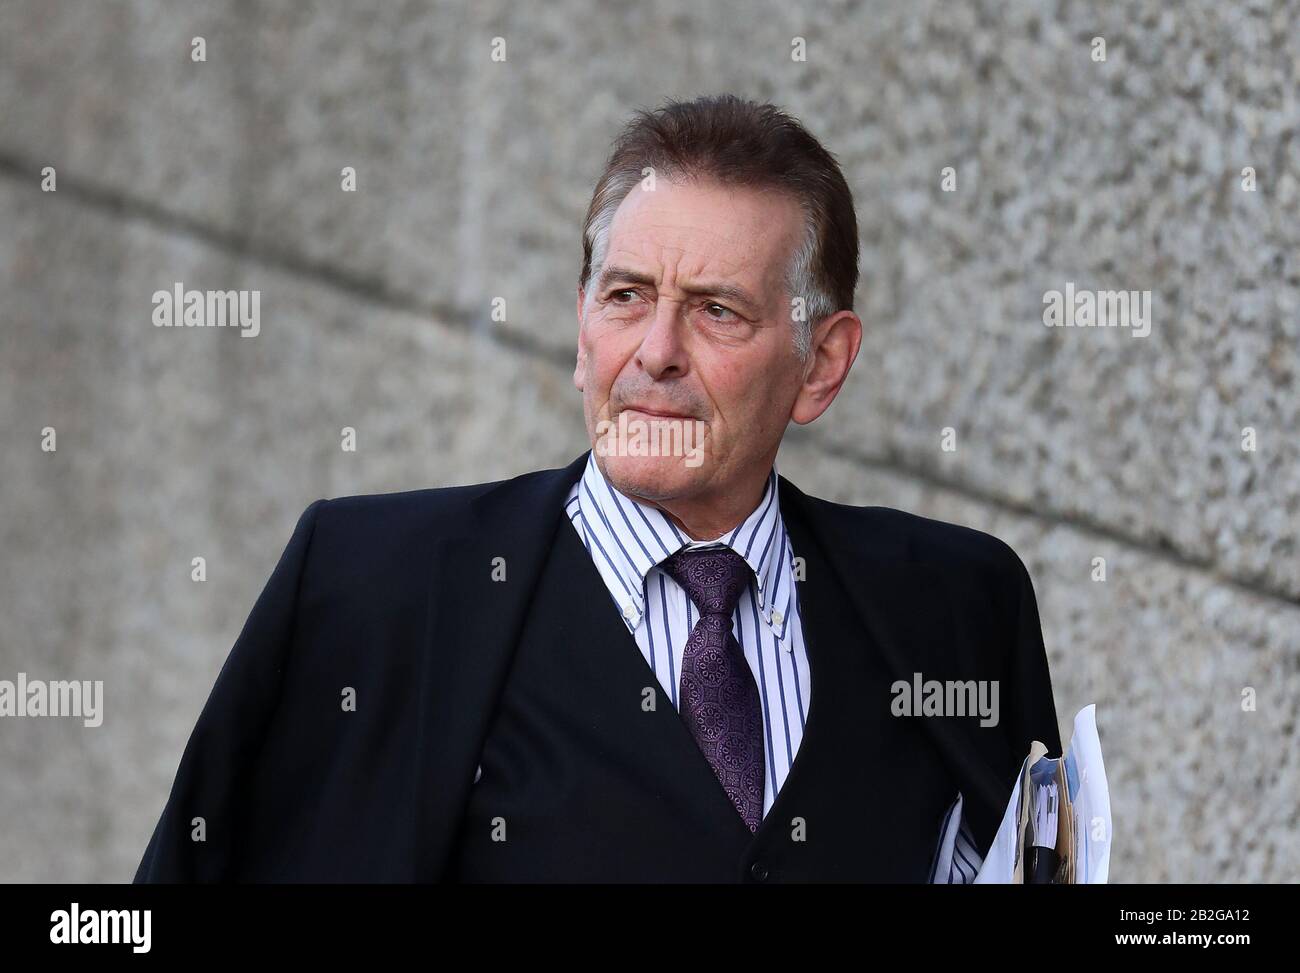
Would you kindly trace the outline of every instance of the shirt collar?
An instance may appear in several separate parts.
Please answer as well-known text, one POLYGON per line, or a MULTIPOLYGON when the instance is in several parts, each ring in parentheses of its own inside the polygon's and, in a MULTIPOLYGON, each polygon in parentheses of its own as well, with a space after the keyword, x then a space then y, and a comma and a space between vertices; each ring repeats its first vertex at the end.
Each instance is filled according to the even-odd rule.
POLYGON ((679 549, 724 545, 742 556, 755 575, 760 614, 780 639, 789 620, 793 586, 790 548, 779 506, 778 472, 774 462, 758 505, 736 528, 712 540, 692 541, 660 509, 624 495, 611 486, 601 472, 592 451, 575 489, 583 523, 594 545, 592 554, 605 577, 612 571, 616 578, 605 578, 616 599, 624 606, 624 620, 634 631, 645 611, 645 581, 651 570, 679 549))

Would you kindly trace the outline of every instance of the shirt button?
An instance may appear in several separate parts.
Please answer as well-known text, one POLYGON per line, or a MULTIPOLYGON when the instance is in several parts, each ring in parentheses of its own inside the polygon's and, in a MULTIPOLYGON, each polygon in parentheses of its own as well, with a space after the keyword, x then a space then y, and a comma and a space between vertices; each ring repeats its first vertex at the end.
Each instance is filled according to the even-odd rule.
POLYGON ((782 612, 778 610, 774 610, 771 614, 772 622, 778 625, 782 623, 784 617, 782 612))
POLYGON ((636 609, 634 605, 629 603, 624 606, 623 611, 623 615, 629 620, 633 618, 636 613, 636 609))
POLYGON ((750 871, 752 876, 756 881, 763 882, 768 878, 769 872, 766 866, 761 861, 755 861, 751 866, 750 871))

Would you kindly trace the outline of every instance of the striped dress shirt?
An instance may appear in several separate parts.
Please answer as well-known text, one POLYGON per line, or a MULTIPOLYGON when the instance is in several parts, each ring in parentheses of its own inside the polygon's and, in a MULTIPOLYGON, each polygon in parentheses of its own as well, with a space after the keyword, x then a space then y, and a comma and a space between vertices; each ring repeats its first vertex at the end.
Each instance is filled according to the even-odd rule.
POLYGON ((963 796, 959 793, 954 803, 945 814, 940 831, 940 841, 931 865, 928 881, 932 884, 970 884, 974 882, 982 863, 982 858, 968 825, 962 814, 963 796))
POLYGON ((753 674, 762 705, 765 764, 763 815, 768 813, 798 753, 810 700, 810 671, 800 620, 791 549, 778 504, 776 466, 770 471, 762 498, 742 524, 712 541, 693 541, 658 509, 621 494, 610 486, 590 453, 584 472, 566 498, 565 511, 585 546, 645 660, 675 708, 679 708, 679 680, 685 643, 700 614, 685 592, 659 565, 678 549, 727 546, 743 557, 756 577, 742 595, 733 615, 733 630, 753 674))
MULTIPOLYGON (((779 508, 777 470, 774 463, 759 503, 737 528, 711 541, 692 541, 659 509, 630 498, 614 489, 602 474, 591 452, 583 473, 566 498, 564 510, 583 543, 641 653, 675 708, 679 708, 679 675, 687 637, 700 616, 684 590, 659 565, 676 550, 726 545, 742 556, 753 571, 755 582, 744 591, 733 615, 733 631, 755 678, 762 706, 765 762, 764 817, 768 813, 797 755, 810 702, 810 667, 803 636, 793 566, 794 556, 779 508)), ((981 860, 962 815, 960 794, 944 819, 928 880, 935 883, 962 884, 973 882, 981 860)))

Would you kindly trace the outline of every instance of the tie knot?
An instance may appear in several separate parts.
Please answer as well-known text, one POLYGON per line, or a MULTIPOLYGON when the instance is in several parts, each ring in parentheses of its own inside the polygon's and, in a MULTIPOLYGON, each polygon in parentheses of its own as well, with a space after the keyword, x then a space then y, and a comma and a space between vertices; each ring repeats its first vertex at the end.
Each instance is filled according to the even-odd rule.
POLYGON ((664 560, 662 567, 685 591, 702 615, 721 614, 730 618, 741 595, 748 585, 753 572, 743 557, 730 548, 682 549, 664 560))

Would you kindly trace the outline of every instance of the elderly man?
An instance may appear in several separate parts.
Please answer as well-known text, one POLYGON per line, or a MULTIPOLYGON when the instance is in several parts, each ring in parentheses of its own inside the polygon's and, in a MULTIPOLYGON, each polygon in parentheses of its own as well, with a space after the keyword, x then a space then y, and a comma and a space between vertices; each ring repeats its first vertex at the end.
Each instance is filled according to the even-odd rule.
POLYGON ((136 881, 971 881, 996 828, 1031 740, 1061 749, 1032 584, 1020 559, 1000 540, 888 508, 843 506, 808 496, 775 470, 775 457, 788 424, 815 421, 833 402, 859 351, 862 323, 852 309, 859 251, 852 196, 834 159, 798 122, 776 108, 723 95, 638 114, 621 133, 590 201, 577 299, 576 373, 592 448, 566 467, 473 486, 317 501, 308 508, 223 668, 186 748, 169 799, 138 869, 136 881))

